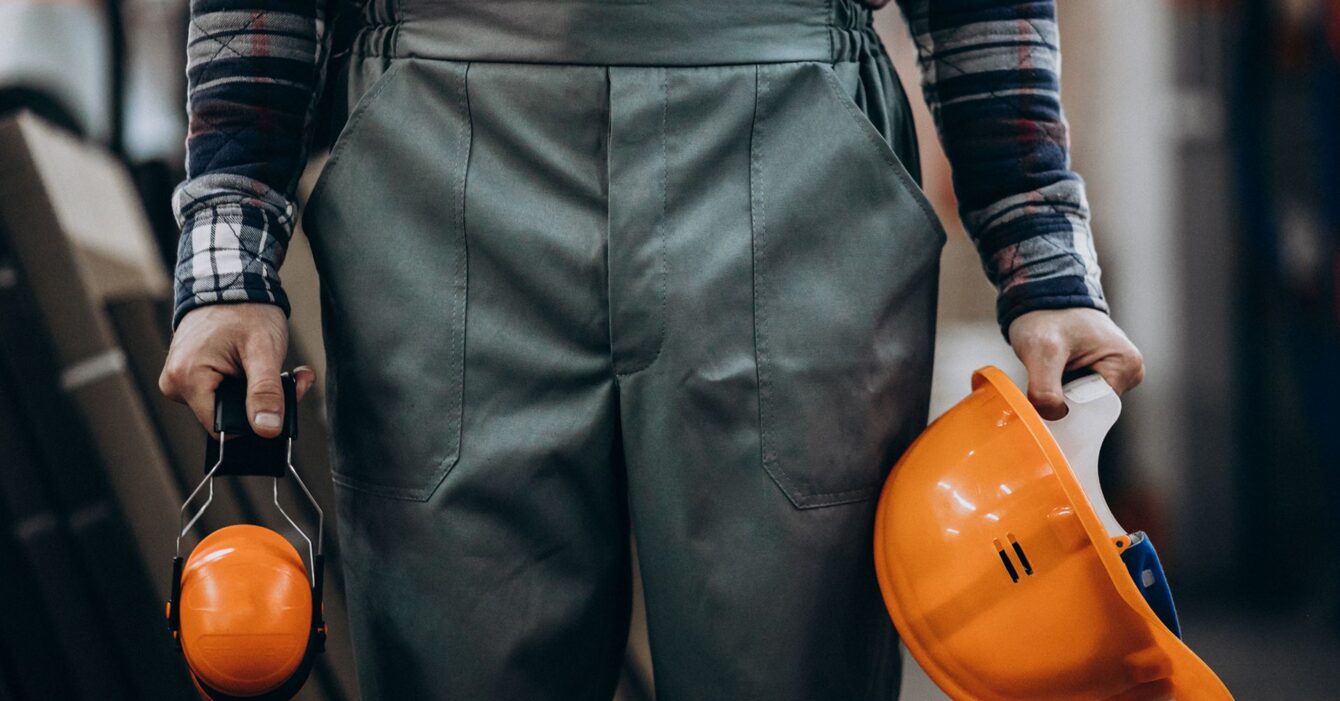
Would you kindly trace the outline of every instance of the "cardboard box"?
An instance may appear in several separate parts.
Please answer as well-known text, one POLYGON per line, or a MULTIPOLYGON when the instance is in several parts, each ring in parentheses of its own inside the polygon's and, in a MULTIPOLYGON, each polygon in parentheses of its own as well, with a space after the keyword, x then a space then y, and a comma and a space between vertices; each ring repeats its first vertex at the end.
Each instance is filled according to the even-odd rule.
POLYGON ((162 607, 154 593, 152 563, 144 562, 108 485, 96 447, 73 401, 59 390, 60 366, 31 290, 6 247, 8 239, 0 233, 0 405, 0 461, 4 500, 16 521, 13 532, 27 559, 23 567, 0 569, 10 578, 21 578, 26 570, 35 577, 36 595, 11 600, 27 601, 30 614, 48 610, 53 621, 48 627, 66 653, 44 656, 41 666, 18 662, 26 683, 74 683, 80 693, 23 695, 29 698, 178 698, 189 692, 189 682, 156 614, 162 607))
MULTIPOLYGON (((90 147, 25 113, 0 123, 0 225, 34 295, 61 371, 62 389, 72 398, 102 458, 113 492, 135 537, 142 563, 169 563, 174 551, 174 526, 182 496, 102 306, 102 299, 135 290, 165 295, 169 284, 163 270, 152 271, 157 262, 137 198, 123 168, 113 157, 90 147)), ((156 599, 167 600, 167 577, 155 578, 156 599)))

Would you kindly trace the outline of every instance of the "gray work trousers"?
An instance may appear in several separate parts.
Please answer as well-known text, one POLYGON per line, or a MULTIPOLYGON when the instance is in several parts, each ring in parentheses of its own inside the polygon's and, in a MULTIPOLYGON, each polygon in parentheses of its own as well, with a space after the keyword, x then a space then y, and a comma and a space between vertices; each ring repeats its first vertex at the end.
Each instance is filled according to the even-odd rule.
POLYGON ((895 699, 900 674, 896 637, 880 599, 871 561, 876 490, 896 458, 926 424, 938 264, 944 233, 917 184, 915 138, 905 98, 863 6, 849 0, 655 0, 371 0, 348 59, 349 117, 303 217, 321 277, 339 530, 361 689, 366 700, 609 699, 617 679, 630 613, 630 529, 640 554, 657 691, 661 700, 895 699))

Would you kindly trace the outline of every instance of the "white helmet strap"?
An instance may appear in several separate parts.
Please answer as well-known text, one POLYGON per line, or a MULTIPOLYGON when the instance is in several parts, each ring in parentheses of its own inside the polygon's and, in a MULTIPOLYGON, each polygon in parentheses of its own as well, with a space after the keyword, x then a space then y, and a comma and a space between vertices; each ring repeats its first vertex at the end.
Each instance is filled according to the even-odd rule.
POLYGON ((1121 526, 1111 512, 1103 494, 1098 472, 1098 457, 1103 440, 1119 416, 1121 409, 1121 400, 1100 374, 1093 374, 1069 382, 1062 389, 1068 409, 1066 416, 1056 421, 1044 421, 1079 481, 1087 498, 1110 536, 1115 537, 1127 535, 1127 530, 1121 526))

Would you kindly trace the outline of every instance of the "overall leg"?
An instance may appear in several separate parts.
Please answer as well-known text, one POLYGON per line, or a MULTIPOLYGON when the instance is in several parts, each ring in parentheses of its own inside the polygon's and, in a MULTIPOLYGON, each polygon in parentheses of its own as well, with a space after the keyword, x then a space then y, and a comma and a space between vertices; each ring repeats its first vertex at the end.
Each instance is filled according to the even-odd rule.
POLYGON ((605 301, 605 74, 603 69, 396 59, 355 110, 306 217, 321 268, 330 367, 331 407, 341 540, 363 699, 608 699, 615 684, 627 629, 628 601, 627 519, 605 301))
POLYGON ((611 294, 636 293, 642 314, 612 314, 612 335, 645 340, 645 350, 618 375, 632 514, 645 584, 658 699, 895 699, 900 675, 896 638, 879 596, 871 559, 874 498, 891 463, 925 424, 930 379, 937 263, 943 235, 911 177, 851 93, 853 66, 786 62, 759 66, 611 70, 611 222, 621 202, 615 164, 643 164, 640 206, 648 225, 610 233, 611 294), (656 138, 621 139, 657 123, 656 138), (623 148, 639 150, 640 158, 620 158, 623 148))

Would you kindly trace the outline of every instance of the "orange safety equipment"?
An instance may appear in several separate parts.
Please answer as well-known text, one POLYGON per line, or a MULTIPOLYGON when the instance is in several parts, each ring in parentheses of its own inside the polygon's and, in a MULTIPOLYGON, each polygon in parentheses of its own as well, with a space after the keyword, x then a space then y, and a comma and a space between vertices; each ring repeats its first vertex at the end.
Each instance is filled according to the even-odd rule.
POLYGON ((304 561, 291 544, 275 531, 255 525, 234 525, 212 532, 195 548, 185 563, 181 582, 179 639, 190 670, 203 688, 226 690, 230 696, 254 697, 275 691, 291 679, 306 657, 313 611, 312 594, 304 561))
POLYGON ((1091 374, 1064 387, 1069 412, 1062 420, 1046 422, 1002 370, 989 366, 974 373, 971 394, 930 425, 904 453, 885 484, 877 512, 875 542, 876 569, 884 600, 905 645, 935 683, 955 701, 1215 701, 1233 698, 1214 672, 1180 640, 1161 568, 1143 533, 1130 534, 1110 515, 1097 480, 1097 450, 1120 410, 1120 400, 1101 377, 1091 374))
POLYGON ((296 695, 309 676, 316 657, 324 648, 326 629, 322 614, 323 560, 322 550, 323 512, 290 462, 292 441, 296 431, 296 385, 290 373, 282 376, 286 399, 285 425, 278 439, 262 439, 250 431, 245 412, 245 381, 229 377, 216 391, 215 428, 220 440, 210 441, 206 459, 209 470, 181 508, 171 595, 167 608, 168 627, 181 650, 197 690, 208 701, 286 701, 296 695), (232 525, 212 532, 197 545, 185 561, 181 556, 181 540, 213 501, 213 479, 228 475, 268 476, 274 479, 274 505, 307 544, 310 570, 292 544, 279 533, 257 525, 232 525), (318 522, 315 541, 299 528, 278 502, 278 479, 290 475, 310 502, 318 522), (204 503, 186 520, 193 501, 204 493, 204 503))

